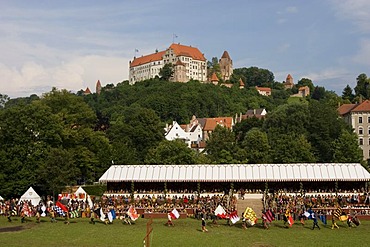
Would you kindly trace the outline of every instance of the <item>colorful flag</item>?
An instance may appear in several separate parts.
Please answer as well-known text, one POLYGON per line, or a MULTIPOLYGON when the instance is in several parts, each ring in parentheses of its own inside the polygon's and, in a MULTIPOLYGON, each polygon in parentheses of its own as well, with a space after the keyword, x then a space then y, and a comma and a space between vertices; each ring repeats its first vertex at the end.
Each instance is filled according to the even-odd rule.
POLYGON ((339 219, 342 214, 343 211, 341 207, 339 205, 334 212, 333 215, 333 216, 339 219))
POLYGON ((265 215, 264 213, 267 222, 271 223, 275 218, 274 214, 273 213, 269 208, 265 213, 265 215))
POLYGON ((104 222, 106 217, 104 213, 102 208, 100 208, 100 214, 99 212, 100 217, 100 220, 104 222))
POLYGON ((257 221, 258 220, 257 217, 256 213, 254 212, 252 208, 248 207, 244 210, 243 216, 249 223, 249 224, 253 226, 257 221))
POLYGON ((112 215, 112 218, 115 219, 116 219, 116 213, 114 209, 111 209, 110 211, 112 215))
POLYGON ((293 217, 289 214, 288 221, 290 227, 292 227, 292 226, 294 223, 293 217))
POLYGON ((214 212, 216 216, 217 216, 224 219, 227 218, 228 218, 226 212, 222 206, 220 205, 218 205, 218 206, 215 210, 214 212))
POLYGON ((57 214, 64 217, 65 216, 65 212, 58 206, 54 206, 53 209, 57 214))
POLYGON ((64 212, 68 212, 68 208, 59 201, 56 202, 56 206, 57 206, 63 210, 64 212))
POLYGON ((108 217, 109 222, 113 222, 113 216, 111 211, 109 211, 107 215, 108 217))
POLYGON ((138 219, 139 217, 139 216, 136 211, 134 207, 131 205, 127 213, 127 214, 131 219, 132 220, 134 221, 138 219))
POLYGON ((171 218, 173 219, 177 219, 181 216, 180 215, 176 208, 174 208, 170 213, 171 218))
POLYGON ((234 224, 240 220, 239 216, 238 215, 236 210, 232 212, 232 214, 231 212, 229 216, 232 223, 234 224))

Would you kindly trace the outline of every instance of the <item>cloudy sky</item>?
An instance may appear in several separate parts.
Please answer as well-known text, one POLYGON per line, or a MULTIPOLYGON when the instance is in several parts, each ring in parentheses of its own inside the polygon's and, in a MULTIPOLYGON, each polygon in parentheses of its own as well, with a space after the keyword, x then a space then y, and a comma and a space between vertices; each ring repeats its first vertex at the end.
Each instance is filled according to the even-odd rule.
POLYGON ((273 72, 277 81, 283 82, 289 72, 296 82, 303 77, 312 79, 315 85, 323 86, 340 94, 346 85, 355 86, 357 76, 362 73, 370 74, 370 1, 366 0, 280 0, 247 0, 197 0, 175 1, 166 0, 116 1, 75 0, 71 1, 35 1, 0 0, 0 93, 8 95, 12 98, 47 92, 54 86, 60 89, 64 88, 74 92, 89 87, 94 93, 96 81, 100 80, 103 86, 110 83, 116 84, 128 78, 128 64, 135 54, 135 49, 139 50, 137 56, 149 54, 157 50, 164 50, 173 42, 198 47, 209 60, 213 57, 220 57, 224 50, 228 51, 236 68, 255 66, 267 69, 273 72))

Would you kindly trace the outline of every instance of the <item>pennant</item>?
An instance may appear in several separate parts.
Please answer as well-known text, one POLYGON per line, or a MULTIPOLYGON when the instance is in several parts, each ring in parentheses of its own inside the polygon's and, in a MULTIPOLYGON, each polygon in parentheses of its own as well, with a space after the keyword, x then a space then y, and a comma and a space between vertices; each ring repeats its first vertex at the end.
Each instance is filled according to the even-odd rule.
POLYGON ((232 223, 234 224, 240 220, 239 216, 238 215, 236 210, 232 212, 229 216, 232 223))
POLYGON ((226 212, 222 206, 220 205, 218 205, 218 206, 215 210, 214 212, 216 216, 217 216, 224 219, 227 218, 228 218, 226 212))
POLYGON ((174 208, 170 213, 171 218, 174 219, 178 219, 180 216, 179 212, 175 209, 177 208, 174 208))
POLYGON ((135 221, 136 220, 140 217, 139 216, 136 211, 134 207, 133 208, 132 204, 127 212, 127 214, 131 219, 131 220, 135 221))

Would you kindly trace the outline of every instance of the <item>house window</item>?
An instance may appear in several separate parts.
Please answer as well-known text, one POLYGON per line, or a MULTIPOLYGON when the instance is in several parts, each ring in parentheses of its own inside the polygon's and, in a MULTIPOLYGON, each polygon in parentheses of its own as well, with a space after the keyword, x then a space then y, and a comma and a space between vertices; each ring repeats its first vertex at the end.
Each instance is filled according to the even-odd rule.
POLYGON ((359 117, 359 123, 362 123, 362 117, 359 117))
POLYGON ((368 123, 370 123, 370 117, 368 117, 368 123))
POLYGON ((370 147, 370 137, 368 140, 368 144, 370 147))
POLYGON ((359 141, 359 145, 362 146, 363 144, 363 138, 360 138, 359 141))
POLYGON ((359 135, 363 135, 363 128, 361 127, 359 127, 359 135))

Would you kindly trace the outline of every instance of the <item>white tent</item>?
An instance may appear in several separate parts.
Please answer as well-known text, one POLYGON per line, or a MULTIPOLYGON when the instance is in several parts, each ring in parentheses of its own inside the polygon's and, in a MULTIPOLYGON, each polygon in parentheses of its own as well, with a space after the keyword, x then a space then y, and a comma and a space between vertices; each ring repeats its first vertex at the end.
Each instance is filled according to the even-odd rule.
POLYGON ((0 196, 0 201, 3 201, 4 199, 4 198, 0 196))
POLYGON ((19 201, 19 203, 23 201, 31 201, 31 203, 33 206, 37 206, 41 200, 41 198, 35 191, 31 186, 21 197, 19 201))
POLYGON ((86 200, 87 196, 87 194, 85 190, 80 186, 76 191, 75 193, 74 193, 77 199, 80 200, 86 200))

